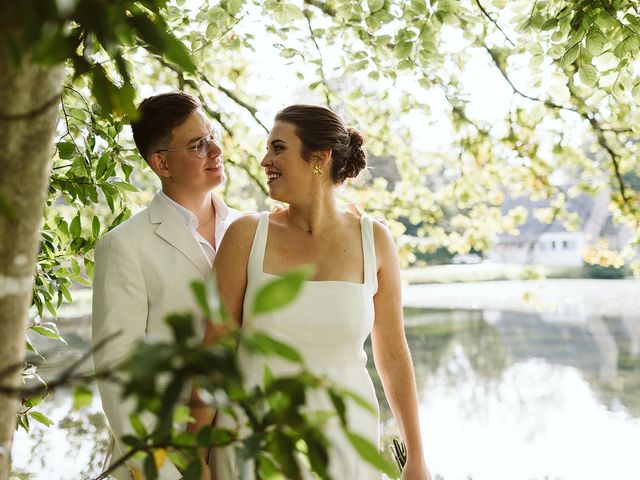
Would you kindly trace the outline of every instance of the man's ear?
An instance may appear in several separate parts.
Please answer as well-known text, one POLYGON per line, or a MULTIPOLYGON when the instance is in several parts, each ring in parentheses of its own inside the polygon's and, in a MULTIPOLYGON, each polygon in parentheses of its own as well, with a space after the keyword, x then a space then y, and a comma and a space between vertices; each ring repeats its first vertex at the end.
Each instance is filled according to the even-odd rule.
POLYGON ((149 163, 152 168, 157 175, 161 177, 168 178, 172 176, 171 172, 169 168, 166 156, 157 152, 155 152, 150 155, 149 159, 149 163))

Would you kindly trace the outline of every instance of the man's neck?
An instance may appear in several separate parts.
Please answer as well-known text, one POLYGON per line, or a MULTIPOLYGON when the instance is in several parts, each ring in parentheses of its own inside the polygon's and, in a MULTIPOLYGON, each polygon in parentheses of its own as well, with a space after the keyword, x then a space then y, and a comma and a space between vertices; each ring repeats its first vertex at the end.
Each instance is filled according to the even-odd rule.
POLYGON ((163 193, 174 201, 194 214, 198 220, 200 225, 209 220, 210 220, 214 212, 214 208, 211 196, 214 195, 212 191, 208 191, 200 193, 195 193, 183 194, 163 188, 163 193))

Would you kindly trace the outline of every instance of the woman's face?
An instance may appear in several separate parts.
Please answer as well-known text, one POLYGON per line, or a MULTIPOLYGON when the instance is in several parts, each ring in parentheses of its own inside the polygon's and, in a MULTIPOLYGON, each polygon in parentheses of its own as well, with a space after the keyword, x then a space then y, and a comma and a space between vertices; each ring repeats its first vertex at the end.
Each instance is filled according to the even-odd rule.
POLYGON ((267 152, 260 165, 265 169, 270 197, 274 199, 289 203, 300 195, 306 194, 310 192, 309 186, 312 179, 313 164, 304 160, 301 155, 302 149, 302 143, 295 132, 295 128, 293 124, 282 122, 276 122, 269 134, 267 145, 267 152))

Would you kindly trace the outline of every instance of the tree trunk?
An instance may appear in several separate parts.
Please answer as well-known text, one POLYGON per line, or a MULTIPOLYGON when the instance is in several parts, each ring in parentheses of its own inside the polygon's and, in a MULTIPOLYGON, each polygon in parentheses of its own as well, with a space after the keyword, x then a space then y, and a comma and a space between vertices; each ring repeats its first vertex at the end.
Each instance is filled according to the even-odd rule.
MULTIPOLYGON (((27 311, 31 301, 31 290, 47 187, 61 88, 64 76, 63 66, 45 67, 33 65, 24 54, 20 69, 13 68, 0 45, 0 386, 14 388, 20 386, 20 372, 25 353, 24 338, 28 320, 27 311)), ((0 393, 0 480, 9 478, 11 450, 18 402, 18 397, 0 393)), ((3 5, 0 14, 7 9, 3 5)), ((6 15, 0 22, 6 23, 6 15)))

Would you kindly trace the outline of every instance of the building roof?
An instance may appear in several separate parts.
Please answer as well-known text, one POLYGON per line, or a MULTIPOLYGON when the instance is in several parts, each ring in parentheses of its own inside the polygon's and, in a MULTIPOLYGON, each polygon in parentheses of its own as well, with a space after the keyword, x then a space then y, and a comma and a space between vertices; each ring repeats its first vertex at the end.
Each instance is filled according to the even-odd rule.
MULTIPOLYGON (((528 215, 524 224, 518 226, 519 234, 515 235, 503 234, 499 235, 498 242, 502 244, 525 243, 530 243, 536 241, 543 233, 564 232, 569 231, 565 228, 563 219, 557 219, 550 224, 544 224, 537 220, 534 214, 535 209, 551 207, 551 203, 549 199, 536 200, 532 200, 527 196, 519 197, 507 197, 500 208, 503 215, 516 207, 521 206, 527 209, 528 215)), ((593 197, 582 193, 579 197, 567 199, 564 209, 569 212, 573 213, 577 213, 580 218, 580 227, 578 231, 583 231, 594 207, 595 202, 593 197)))

